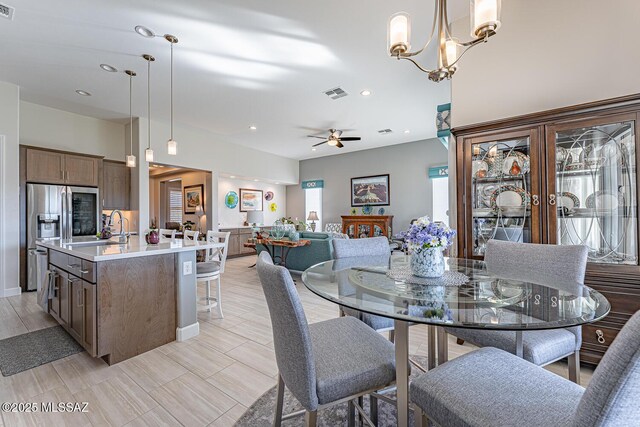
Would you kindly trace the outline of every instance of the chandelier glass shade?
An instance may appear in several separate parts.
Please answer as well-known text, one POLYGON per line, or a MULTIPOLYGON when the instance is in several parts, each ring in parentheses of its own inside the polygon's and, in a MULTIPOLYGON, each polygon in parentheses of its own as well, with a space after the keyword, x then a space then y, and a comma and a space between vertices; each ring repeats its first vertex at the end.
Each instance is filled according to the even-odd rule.
POLYGON ((435 0, 434 18, 430 37, 425 45, 417 51, 411 51, 411 19, 408 13, 402 12, 396 13, 390 17, 388 25, 388 47, 390 55, 398 60, 403 59, 410 61, 419 69, 428 74, 429 79, 436 82, 451 78, 457 69, 457 64, 461 57, 472 47, 485 42, 496 33, 500 26, 501 0, 470 0, 471 41, 461 42, 452 36, 449 20, 447 14, 447 0, 435 0), (413 58, 425 51, 432 42, 437 44, 438 53, 436 67, 432 69, 426 68, 421 65, 413 58))

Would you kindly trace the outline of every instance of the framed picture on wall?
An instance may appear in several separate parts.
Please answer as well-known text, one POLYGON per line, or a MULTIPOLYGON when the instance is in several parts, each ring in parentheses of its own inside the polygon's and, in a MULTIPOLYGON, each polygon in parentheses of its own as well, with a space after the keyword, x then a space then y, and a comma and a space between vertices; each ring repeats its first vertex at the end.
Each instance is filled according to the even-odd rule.
POLYGON ((263 211, 263 190, 240 188, 240 202, 239 206, 241 212, 254 211, 263 211))
POLYGON ((200 184, 201 185, 197 185, 185 186, 183 189, 183 194, 184 214, 196 214, 196 209, 200 206, 204 212, 204 185, 200 184))
POLYGON ((351 206, 355 207, 368 205, 373 206, 382 206, 390 204, 389 174, 382 175, 351 178, 351 206))

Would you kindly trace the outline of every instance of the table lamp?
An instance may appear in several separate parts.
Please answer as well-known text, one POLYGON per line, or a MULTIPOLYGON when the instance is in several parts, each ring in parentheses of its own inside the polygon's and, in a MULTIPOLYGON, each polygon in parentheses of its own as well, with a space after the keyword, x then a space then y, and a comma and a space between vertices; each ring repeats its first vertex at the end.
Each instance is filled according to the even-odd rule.
POLYGON ((202 205, 197 205, 199 206, 196 206, 194 214, 198 217, 198 230, 202 235, 201 224, 201 220, 205 213, 204 212, 202 205))
POLYGON ((317 221, 320 219, 319 218, 316 211, 310 211, 307 220, 312 222, 310 225, 312 231, 315 232, 316 226, 315 221, 317 221))

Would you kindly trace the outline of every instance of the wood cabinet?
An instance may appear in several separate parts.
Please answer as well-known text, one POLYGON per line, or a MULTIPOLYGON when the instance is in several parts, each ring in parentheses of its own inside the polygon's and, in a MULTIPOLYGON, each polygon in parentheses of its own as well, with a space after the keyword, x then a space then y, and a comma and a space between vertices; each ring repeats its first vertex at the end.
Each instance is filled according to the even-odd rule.
POLYGON ((83 326, 81 340, 83 346, 91 355, 96 356, 97 354, 97 304, 96 285, 85 281, 82 281, 82 308, 83 326))
POLYGON ((26 181, 35 183, 62 184, 95 187, 99 186, 99 173, 101 166, 101 159, 96 157, 56 151, 32 148, 26 148, 26 181))
POLYGON ((78 341, 83 335, 83 325, 84 321, 83 310, 83 283, 82 279, 70 275, 69 282, 69 292, 70 296, 69 300, 70 310, 70 319, 68 323, 70 332, 78 341))
MULTIPOLYGON (((255 254, 255 249, 244 247, 244 243, 247 243, 253 236, 253 232, 251 228, 244 227, 240 228, 224 228, 219 230, 222 232, 231 232, 230 236, 227 257, 235 257, 255 254)), ((261 231, 269 231, 272 227, 259 227, 261 231)))
POLYGON ((640 95, 636 95, 487 123, 451 130, 455 138, 456 155, 458 253, 461 257, 482 259, 487 240, 494 239, 531 243, 570 245, 586 245, 589 249, 585 284, 601 292, 611 302, 611 312, 605 319, 583 328, 582 361, 596 365, 617 333, 635 311, 640 310, 639 218, 638 191, 640 181, 637 173, 640 123, 640 95))
POLYGON ((120 162, 105 160, 103 162, 103 187, 102 191, 103 197, 103 208, 111 210, 115 209, 130 210, 130 170, 124 162, 120 162))
POLYGON ((350 216, 342 216, 342 229, 343 234, 347 234, 350 238, 365 238, 383 236, 390 238, 392 237, 392 227, 393 215, 366 215, 356 216, 352 215, 350 216))

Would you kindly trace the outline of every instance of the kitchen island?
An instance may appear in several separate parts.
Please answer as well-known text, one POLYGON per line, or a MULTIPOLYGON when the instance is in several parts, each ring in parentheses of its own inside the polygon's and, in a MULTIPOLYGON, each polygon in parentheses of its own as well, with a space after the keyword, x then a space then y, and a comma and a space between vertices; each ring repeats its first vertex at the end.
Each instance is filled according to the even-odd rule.
POLYGON ((220 248, 224 244, 180 240, 176 239, 164 241, 156 245, 148 245, 142 237, 132 236, 127 243, 119 243, 118 239, 100 240, 93 238, 84 238, 69 240, 56 239, 38 241, 37 246, 47 251, 48 270, 54 280, 47 306, 48 311, 93 357, 100 357, 110 364, 117 363, 175 340, 182 341, 197 335, 199 331, 196 312, 196 251, 212 248, 220 248))

